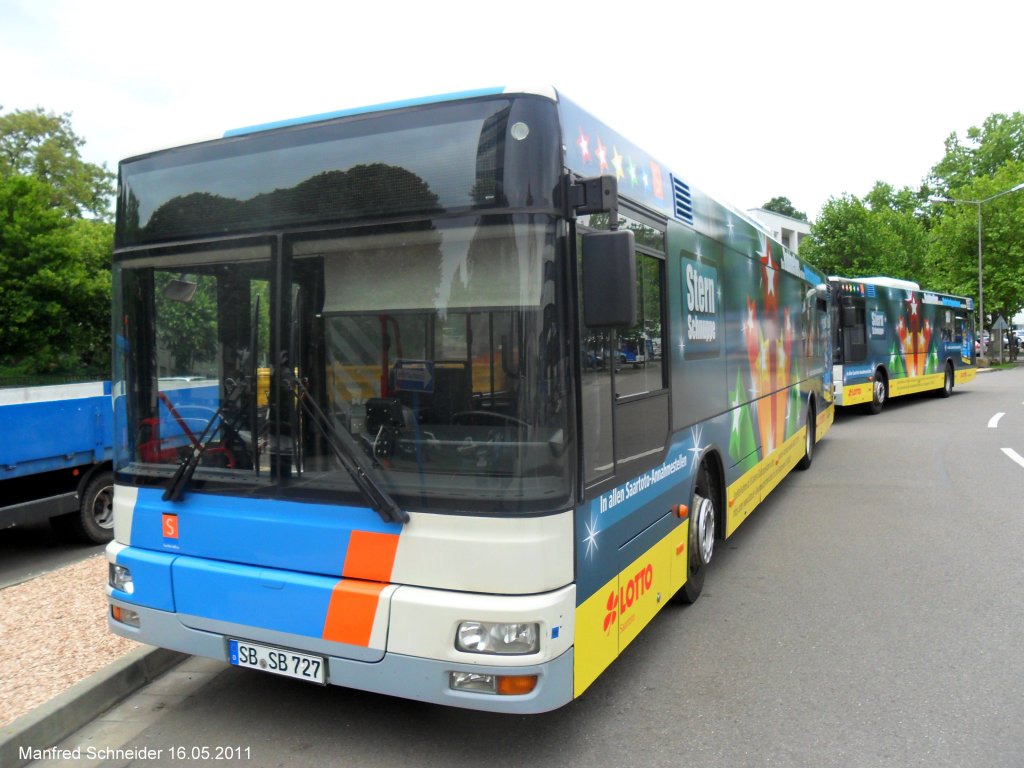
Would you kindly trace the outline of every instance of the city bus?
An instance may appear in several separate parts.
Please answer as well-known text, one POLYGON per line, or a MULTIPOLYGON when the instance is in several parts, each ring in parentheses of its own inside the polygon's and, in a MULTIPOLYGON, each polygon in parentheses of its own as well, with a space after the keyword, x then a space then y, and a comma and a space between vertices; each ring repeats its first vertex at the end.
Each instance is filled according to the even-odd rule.
POLYGON ((794 467, 806 468, 833 420, 829 281, 739 213, 721 205, 554 89, 519 91, 493 89, 350 110, 230 131, 222 138, 126 159, 120 164, 114 266, 115 367, 115 539, 109 546, 109 627, 118 635, 264 672, 446 705, 507 713, 537 713, 563 706, 582 694, 668 602, 697 600, 715 549, 794 467), (622 339, 645 340, 642 365, 621 364, 622 339))
POLYGON ((974 346, 974 308, 972 299, 923 290, 918 283, 887 277, 843 278, 834 276, 829 278, 835 294, 833 305, 835 403, 839 406, 860 405, 873 415, 881 412, 888 398, 933 390, 941 397, 950 397, 955 385, 972 381, 976 374, 976 352, 974 346))

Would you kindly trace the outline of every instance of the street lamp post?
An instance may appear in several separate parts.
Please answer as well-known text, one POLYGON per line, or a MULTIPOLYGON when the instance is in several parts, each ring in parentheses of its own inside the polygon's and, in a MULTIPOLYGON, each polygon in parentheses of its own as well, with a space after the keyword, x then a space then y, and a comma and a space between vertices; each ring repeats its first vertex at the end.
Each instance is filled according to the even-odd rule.
POLYGON ((980 330, 978 338, 980 343, 983 334, 985 317, 984 312, 983 287, 983 257, 982 234, 982 204, 1017 191, 1024 190, 1024 181, 1011 188, 979 200, 968 200, 948 198, 934 195, 927 198, 932 202, 970 204, 977 207, 978 258, 979 315, 979 326, 980 330))

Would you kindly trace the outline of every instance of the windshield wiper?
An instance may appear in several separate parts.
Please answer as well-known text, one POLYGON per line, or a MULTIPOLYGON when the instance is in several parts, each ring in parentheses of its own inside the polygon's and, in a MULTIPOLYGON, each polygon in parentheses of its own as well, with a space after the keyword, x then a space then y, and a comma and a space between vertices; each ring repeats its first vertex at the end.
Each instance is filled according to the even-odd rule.
POLYGON ((232 431, 237 431, 237 426, 234 422, 240 417, 241 408, 234 408, 235 420, 229 423, 223 419, 223 415, 228 406, 235 404, 250 385, 248 378, 235 381, 227 379, 228 389, 221 404, 205 425, 198 438, 193 441, 192 451, 180 464, 166 487, 162 497, 164 501, 180 501, 187 485, 194 474, 202 456, 216 434, 214 427, 218 421, 232 431))
POLYGON ((326 441, 332 452, 342 466, 349 474, 370 506, 387 522, 408 523, 410 518, 408 514, 373 478, 363 466, 358 457, 358 453, 349 445, 311 395, 308 389, 299 377, 289 372, 283 375, 284 381, 287 385, 297 390, 296 397, 326 441))

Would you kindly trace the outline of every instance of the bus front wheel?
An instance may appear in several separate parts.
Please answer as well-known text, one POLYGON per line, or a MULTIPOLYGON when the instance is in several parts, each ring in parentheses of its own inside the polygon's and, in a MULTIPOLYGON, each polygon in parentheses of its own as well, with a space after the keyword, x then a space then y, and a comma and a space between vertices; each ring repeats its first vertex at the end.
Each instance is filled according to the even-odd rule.
POLYGON ((868 411, 872 414, 877 414, 882 411, 888 398, 888 385, 887 378, 880 368, 875 375, 872 390, 872 400, 868 405, 868 411))
POLYGON ((700 467, 694 492, 690 515, 688 538, 688 568, 687 581, 680 590, 679 597, 685 603, 692 603, 696 601, 702 590, 707 570, 713 556, 716 533, 717 503, 718 489, 714 474, 705 460, 700 467))

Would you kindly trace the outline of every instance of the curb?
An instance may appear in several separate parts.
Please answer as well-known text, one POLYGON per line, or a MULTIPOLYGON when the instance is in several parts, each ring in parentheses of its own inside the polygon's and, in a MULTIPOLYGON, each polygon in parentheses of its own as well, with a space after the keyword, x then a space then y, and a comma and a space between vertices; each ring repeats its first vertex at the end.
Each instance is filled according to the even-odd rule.
POLYGON ((188 658, 187 654, 144 645, 74 685, 54 698, 22 716, 0 730, 0 765, 19 768, 31 761, 21 757, 21 749, 46 749, 56 744, 175 665, 188 658))

